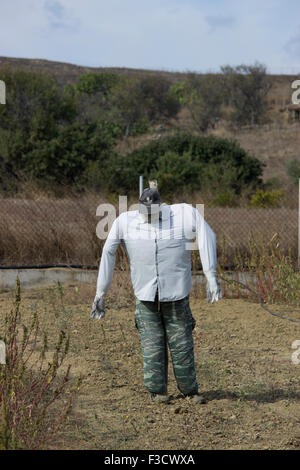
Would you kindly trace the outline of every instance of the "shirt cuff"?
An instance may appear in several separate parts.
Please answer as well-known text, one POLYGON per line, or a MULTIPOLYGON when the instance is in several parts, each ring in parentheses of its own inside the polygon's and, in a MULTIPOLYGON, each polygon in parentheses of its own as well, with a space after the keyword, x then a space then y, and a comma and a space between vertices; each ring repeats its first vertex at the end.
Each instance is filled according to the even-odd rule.
POLYGON ((96 295, 99 297, 103 297, 107 294, 106 293, 102 291, 98 291, 97 289, 96 295))
POLYGON ((216 277, 216 270, 208 270, 210 271, 205 271, 204 273, 207 279, 217 278, 216 277))

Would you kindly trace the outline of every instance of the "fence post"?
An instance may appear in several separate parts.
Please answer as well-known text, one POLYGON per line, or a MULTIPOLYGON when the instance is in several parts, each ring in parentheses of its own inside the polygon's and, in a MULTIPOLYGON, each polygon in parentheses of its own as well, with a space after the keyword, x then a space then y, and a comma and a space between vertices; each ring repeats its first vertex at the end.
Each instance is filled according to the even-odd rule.
POLYGON ((300 268, 300 177, 299 179, 299 187, 298 204, 298 268, 300 268))
POLYGON ((143 178, 142 174, 139 178, 139 196, 141 196, 143 192, 143 178))

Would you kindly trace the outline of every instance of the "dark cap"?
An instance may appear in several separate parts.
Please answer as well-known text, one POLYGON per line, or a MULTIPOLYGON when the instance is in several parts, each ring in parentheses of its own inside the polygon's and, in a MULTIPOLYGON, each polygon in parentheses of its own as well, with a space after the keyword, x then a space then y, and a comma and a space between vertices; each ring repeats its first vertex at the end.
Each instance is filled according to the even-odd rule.
POLYGON ((152 204, 161 204, 160 196, 157 190, 155 189, 146 188, 143 192, 139 199, 139 203, 145 205, 145 206, 150 208, 152 204))

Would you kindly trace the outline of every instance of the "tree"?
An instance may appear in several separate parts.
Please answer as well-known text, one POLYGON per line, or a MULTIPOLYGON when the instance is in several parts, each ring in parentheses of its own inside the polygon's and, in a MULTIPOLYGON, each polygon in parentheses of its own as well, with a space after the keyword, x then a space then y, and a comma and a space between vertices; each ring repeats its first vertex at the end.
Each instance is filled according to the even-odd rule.
POLYGON ((150 122, 153 123, 162 119, 169 119, 175 117, 180 109, 180 104, 178 100, 171 90, 172 82, 166 78, 160 75, 154 75, 152 76, 146 76, 141 78, 139 84, 142 98, 144 102, 146 115, 150 122))
POLYGON ((7 104, 2 108, 0 125, 2 129, 14 130, 19 129, 27 133, 42 133, 47 136, 51 136, 55 135, 58 125, 65 122, 69 122, 73 119, 77 112, 75 98, 69 93, 65 93, 64 89, 58 86, 56 79, 50 75, 34 72, 29 72, 21 70, 12 71, 6 68, 1 74, 6 84, 7 96, 7 104))
POLYGON ((122 77, 117 87, 113 96, 113 101, 115 109, 114 115, 118 122, 120 122, 124 129, 124 136, 128 137, 132 130, 133 125, 144 118, 145 118, 145 106, 142 93, 139 84, 139 80, 135 78, 122 77))
POLYGON ((77 81, 76 87, 79 92, 85 93, 89 95, 93 95, 97 93, 100 93, 105 96, 108 96, 111 91, 118 81, 118 77, 116 74, 109 72, 104 72, 100 73, 87 73, 80 76, 77 81))
POLYGON ((109 155, 117 137, 120 133, 120 129, 113 123, 97 120, 91 122, 79 118, 79 111, 76 90, 71 84, 63 88, 58 85, 54 77, 43 74, 30 72, 6 70, 3 74, 7 87, 7 105, 1 109, 0 124, 0 182, 3 187, 8 187, 9 183, 27 176, 36 179, 40 179, 42 183, 72 184, 79 182, 88 163, 97 161, 100 167, 109 155))
POLYGON ((222 106, 223 102, 222 83, 219 76, 211 74, 203 75, 193 73, 189 73, 186 80, 176 85, 173 90, 182 104, 186 106, 189 111, 196 128, 202 132, 206 132, 210 128, 214 129, 217 123, 222 117, 222 106))
POLYGON ((240 65, 236 67, 226 66, 220 67, 225 79, 225 85, 228 98, 228 103, 233 109, 231 117, 233 123, 239 126, 248 125, 262 124, 267 121, 267 115, 268 107, 266 101, 266 97, 272 85, 268 79, 265 66, 256 62, 253 66, 249 65, 240 65))
POLYGON ((102 72, 100 73, 87 73, 80 76, 73 87, 80 111, 78 118, 82 122, 87 121, 92 122, 99 119, 102 120, 109 120, 111 115, 113 104, 113 99, 112 99, 114 88, 118 85, 119 78, 117 74, 109 72, 102 72))
POLYGON ((169 119, 177 114, 180 108, 180 104, 175 95, 171 93, 171 82, 163 77, 159 76, 146 76, 142 77, 123 77, 114 91, 113 97, 115 110, 114 116, 118 121, 123 123, 125 137, 141 132, 145 132, 149 126, 161 120, 169 119))

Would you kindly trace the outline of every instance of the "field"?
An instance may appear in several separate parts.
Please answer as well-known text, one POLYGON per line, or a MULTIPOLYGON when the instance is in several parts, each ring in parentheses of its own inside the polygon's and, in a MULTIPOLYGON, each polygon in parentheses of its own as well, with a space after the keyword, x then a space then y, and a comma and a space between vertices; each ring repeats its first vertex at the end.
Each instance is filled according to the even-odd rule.
MULTIPOLYGON (((21 322, 30 325, 32 314, 36 314, 40 324, 37 348, 30 359, 32 367, 43 348, 43 332, 48 336, 46 359, 50 363, 55 352, 59 333, 63 331, 70 334, 70 348, 59 373, 61 378, 71 364, 71 383, 82 377, 82 382, 70 413, 63 426, 46 445, 46 449, 149 450, 239 449, 300 449, 300 398, 299 365, 292 361, 293 343, 300 340, 300 325, 272 317, 256 303, 256 299, 222 284, 225 297, 215 305, 207 305, 201 285, 191 292, 191 308, 197 323, 194 331, 195 359, 200 392, 207 400, 206 405, 194 405, 178 393, 170 362, 169 373, 169 393, 171 400, 169 405, 153 405, 144 387, 140 338, 134 324, 134 298, 123 257, 124 252, 118 250, 117 271, 108 297, 106 318, 100 322, 89 318, 96 285, 77 284, 26 290, 22 291, 21 322)), ((206 134, 237 140, 242 147, 265 164, 262 177, 267 188, 284 190, 285 198, 280 207, 272 209, 251 207, 246 194, 241 196, 238 207, 216 207, 212 204, 215 194, 181 194, 178 201, 193 204, 205 203, 205 218, 217 236, 218 260, 223 268, 234 265, 239 270, 250 268, 266 275, 266 282, 261 285, 263 301, 277 301, 271 309, 300 319, 300 275, 294 271, 298 256, 298 188, 293 185, 287 171, 287 162, 299 156, 299 122, 291 122, 286 106, 291 100, 291 84, 297 76, 268 76, 273 85, 268 95, 270 122, 262 126, 237 128, 222 120, 206 134)), ((74 195, 69 187, 42 188, 40 183, 21 177, 18 186, 18 194, 0 194, 0 266, 16 265, 65 264, 98 265, 104 240, 97 238, 95 229, 99 220, 95 211, 102 202, 118 205, 117 195, 92 192, 74 195)), ((73 84, 83 73, 109 71, 128 76, 161 75, 175 83, 187 78, 185 73, 82 67, 58 62, 0 57, 1 66, 53 73, 60 85, 73 84)), ((144 134, 120 139, 113 149, 123 155, 179 130, 199 134, 188 110, 185 106, 175 119, 158 122, 144 134)), ((5 326, 5 315, 14 308, 14 291, 0 291, 0 340, 5 326)), ((0 392, 0 448, 18 448, 19 442, 11 441, 9 446, 3 445, 6 416, 3 397, 0 392)), ((60 407, 70 397, 67 393, 59 397, 58 408, 51 409, 49 420, 54 419, 60 407)), ((193 269, 199 269, 199 255, 194 252, 193 269)), ((21 406, 18 418, 23 414, 31 425, 30 416, 21 406)), ((20 396, 8 393, 6 397, 10 405, 12 396, 21 401, 20 396)), ((127 204, 136 203, 138 188, 137 174, 136 198, 127 204)))
MULTIPOLYGON (((61 328, 71 333, 70 349, 65 362, 71 365, 71 374, 74 379, 82 374, 82 385, 65 426, 45 448, 52 449, 91 449, 114 450, 141 449, 145 450, 244 449, 300 449, 300 401, 299 366, 292 362, 292 343, 300 338, 299 326, 271 316, 251 299, 235 298, 223 298, 216 304, 208 305, 201 289, 193 290, 191 296, 191 309, 197 322, 194 334, 196 367, 200 392, 207 398, 207 404, 195 405, 181 396, 177 389, 171 366, 169 370, 169 393, 171 400, 169 405, 152 404, 144 387, 139 335, 134 325, 134 299, 126 274, 115 274, 112 289, 107 301, 108 307, 105 319, 101 321, 90 320, 89 314, 96 286, 84 285, 57 286, 23 291, 21 304, 22 322, 27 322, 33 310, 37 312, 42 330, 47 331, 49 339, 49 355, 53 351, 56 337, 61 328)), ((1 320, 0 329, 3 325, 4 313, 12 308, 14 294, 10 291, 0 293, 1 320)), ((287 308, 276 305, 271 308, 283 312, 287 308)))

